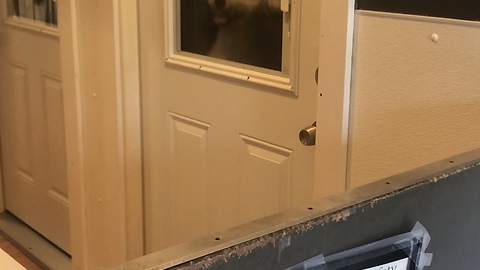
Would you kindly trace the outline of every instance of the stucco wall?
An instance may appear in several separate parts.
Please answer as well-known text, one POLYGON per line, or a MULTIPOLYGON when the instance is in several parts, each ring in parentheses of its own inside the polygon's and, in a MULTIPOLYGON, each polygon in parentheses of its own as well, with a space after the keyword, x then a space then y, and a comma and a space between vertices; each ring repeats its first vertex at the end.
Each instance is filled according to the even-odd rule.
POLYGON ((362 11, 357 11, 354 61, 351 133, 349 155, 349 170, 348 174, 350 187, 358 186, 470 150, 480 146, 480 23, 446 19, 362 11), (432 40, 432 34, 438 34, 438 42, 432 40))

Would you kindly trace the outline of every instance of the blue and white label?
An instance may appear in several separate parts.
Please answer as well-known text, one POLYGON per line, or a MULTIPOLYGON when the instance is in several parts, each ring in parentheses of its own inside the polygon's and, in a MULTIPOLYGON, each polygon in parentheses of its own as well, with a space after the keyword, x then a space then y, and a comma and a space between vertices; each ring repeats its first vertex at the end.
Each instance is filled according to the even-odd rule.
POLYGON ((365 270, 408 270, 409 262, 409 258, 404 258, 404 259, 393 262, 392 262, 378 266, 373 267, 366 269, 362 269, 365 270))

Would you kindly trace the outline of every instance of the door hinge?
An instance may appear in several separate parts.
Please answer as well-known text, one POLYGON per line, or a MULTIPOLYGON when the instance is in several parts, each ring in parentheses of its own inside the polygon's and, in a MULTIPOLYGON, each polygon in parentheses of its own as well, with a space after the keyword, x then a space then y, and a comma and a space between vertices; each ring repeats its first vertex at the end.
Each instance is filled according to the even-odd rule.
POLYGON ((290 12, 290 8, 291 0, 281 0, 281 10, 286 13, 290 12))

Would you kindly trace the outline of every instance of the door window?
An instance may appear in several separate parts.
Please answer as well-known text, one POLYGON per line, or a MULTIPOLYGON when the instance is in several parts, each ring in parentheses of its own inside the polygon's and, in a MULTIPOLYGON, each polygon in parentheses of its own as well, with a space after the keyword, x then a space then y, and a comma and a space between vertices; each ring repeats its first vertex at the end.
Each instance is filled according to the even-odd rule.
POLYGON ((295 58, 291 45, 290 24, 292 16, 289 0, 168 0, 167 14, 169 25, 169 33, 167 42, 168 50, 167 61, 216 74, 268 85, 290 91, 294 90, 292 83, 293 77, 289 70, 294 70, 290 60, 295 58))
POLYGON ((57 0, 7 0, 7 8, 9 16, 14 16, 31 19, 32 20, 46 23, 52 25, 57 25, 57 0))
POLYGON ((180 29, 181 33, 180 43, 177 49, 183 51, 254 66, 278 71, 282 71, 283 17, 283 13, 280 9, 280 0, 268 1, 256 0, 240 1, 217 0, 203 1, 179 0, 180 29))

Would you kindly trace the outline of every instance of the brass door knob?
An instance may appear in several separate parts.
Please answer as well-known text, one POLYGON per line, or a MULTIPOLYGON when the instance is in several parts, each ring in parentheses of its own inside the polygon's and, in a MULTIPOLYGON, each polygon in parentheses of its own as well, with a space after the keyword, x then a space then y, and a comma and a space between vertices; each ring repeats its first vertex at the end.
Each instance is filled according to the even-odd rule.
POLYGON ((306 127, 300 131, 299 135, 299 139, 302 144, 306 146, 313 146, 315 145, 316 133, 316 122, 315 122, 310 126, 306 127))

